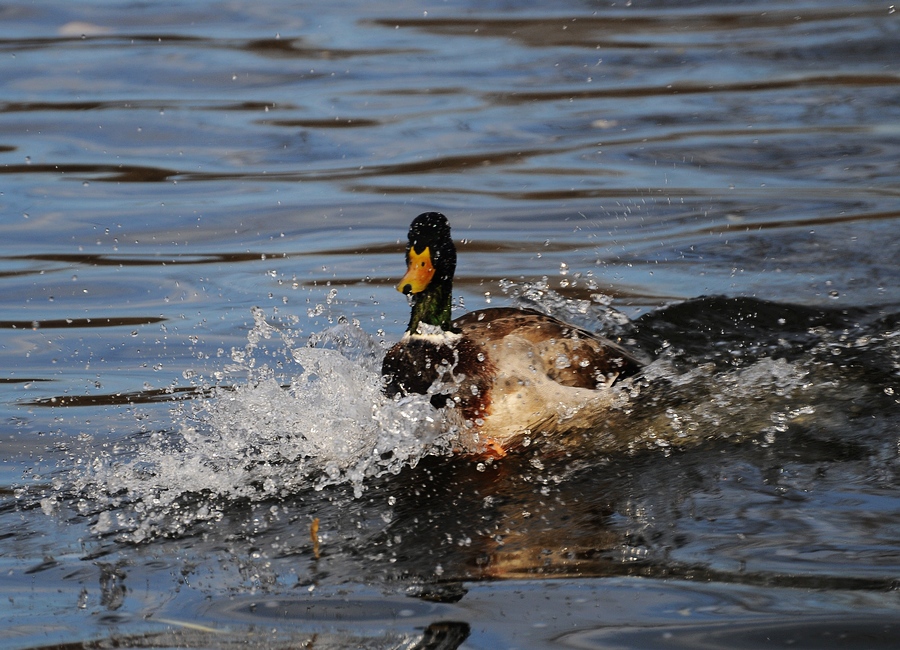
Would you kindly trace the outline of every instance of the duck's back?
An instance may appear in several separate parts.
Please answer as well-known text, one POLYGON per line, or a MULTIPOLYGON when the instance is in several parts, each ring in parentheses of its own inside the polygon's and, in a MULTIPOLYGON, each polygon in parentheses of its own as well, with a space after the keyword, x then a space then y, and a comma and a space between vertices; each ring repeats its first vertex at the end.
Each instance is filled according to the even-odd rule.
POLYGON ((500 342, 520 339, 530 344, 531 363, 541 365, 550 379, 562 386, 593 389, 612 385, 615 381, 636 374, 641 368, 641 363, 629 352, 617 344, 601 336, 573 326, 547 315, 533 310, 510 308, 490 308, 465 314, 453 323, 463 337, 492 349, 491 357, 496 365, 500 365, 504 357, 509 357, 513 352, 505 353, 500 342))

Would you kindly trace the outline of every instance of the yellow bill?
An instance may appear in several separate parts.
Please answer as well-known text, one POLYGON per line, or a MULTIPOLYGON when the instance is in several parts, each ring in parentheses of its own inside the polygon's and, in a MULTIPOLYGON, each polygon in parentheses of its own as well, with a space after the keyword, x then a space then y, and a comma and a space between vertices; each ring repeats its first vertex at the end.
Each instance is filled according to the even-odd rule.
POLYGON ((408 269, 406 273, 397 285, 397 290, 405 294, 423 292, 431 281, 435 272, 432 262, 429 248, 427 247, 420 253, 416 253, 413 248, 410 249, 408 259, 408 269))

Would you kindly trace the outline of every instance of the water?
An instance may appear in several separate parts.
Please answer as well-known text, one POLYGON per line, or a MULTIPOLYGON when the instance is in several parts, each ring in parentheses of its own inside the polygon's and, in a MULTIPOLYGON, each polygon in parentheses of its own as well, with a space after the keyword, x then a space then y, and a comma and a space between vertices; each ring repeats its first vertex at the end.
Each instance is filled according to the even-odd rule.
POLYGON ((287 3, 8 3, 0 9, 0 173, 0 459, 0 638, 6 648, 60 647, 64 642, 174 647, 314 644, 318 647, 592 647, 895 647, 898 638, 900 353, 898 18, 893 5, 877 2, 716 4, 701 1, 555 4, 287 3), (522 454, 491 462, 460 458, 424 399, 390 402, 377 391, 380 356, 408 322, 407 304, 395 290, 408 221, 426 209, 448 214, 460 252, 456 289, 458 310, 510 304, 534 307, 625 340, 651 360, 643 376, 617 390, 615 407, 592 435, 564 449, 537 438, 522 454))

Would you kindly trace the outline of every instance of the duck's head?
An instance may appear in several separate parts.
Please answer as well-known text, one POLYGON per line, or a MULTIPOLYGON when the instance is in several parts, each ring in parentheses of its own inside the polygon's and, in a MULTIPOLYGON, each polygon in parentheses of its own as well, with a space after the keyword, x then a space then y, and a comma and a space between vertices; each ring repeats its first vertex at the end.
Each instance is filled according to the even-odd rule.
POLYGON ((406 253, 407 272, 397 285, 397 289, 405 294, 416 294, 424 292, 430 287, 449 283, 451 287, 456 265, 456 250, 451 237, 449 223, 443 214, 435 212, 428 212, 420 215, 414 219, 409 229, 406 253))
POLYGON ((452 297, 452 283, 456 265, 456 249, 451 237, 450 227, 445 215, 435 212, 426 212, 414 219, 409 229, 406 256, 407 271, 397 286, 398 291, 411 296, 412 311, 409 332, 416 333, 419 321, 450 331, 450 317, 452 297))

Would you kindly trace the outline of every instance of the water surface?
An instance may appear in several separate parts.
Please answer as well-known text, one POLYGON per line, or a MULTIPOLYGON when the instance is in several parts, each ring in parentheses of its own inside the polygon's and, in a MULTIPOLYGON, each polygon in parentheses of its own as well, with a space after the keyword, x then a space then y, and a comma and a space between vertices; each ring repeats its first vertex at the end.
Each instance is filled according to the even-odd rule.
POLYGON ((0 288, 0 584, 3 645, 22 648, 115 642, 124 647, 238 646, 397 647, 440 642, 445 647, 756 647, 775 641, 799 647, 894 647, 898 638, 900 386, 900 108, 900 24, 893 6, 878 2, 659 2, 621 3, 295 3, 8 3, 0 9, 0 288), (606 422, 566 451, 537 438, 524 453, 490 464, 453 456, 425 401, 390 403, 377 391, 380 355, 405 329, 408 306, 395 290, 409 220, 429 209, 449 216, 460 253, 456 286, 458 310, 512 304, 534 307, 623 340, 653 360, 641 378, 622 388, 606 422))

